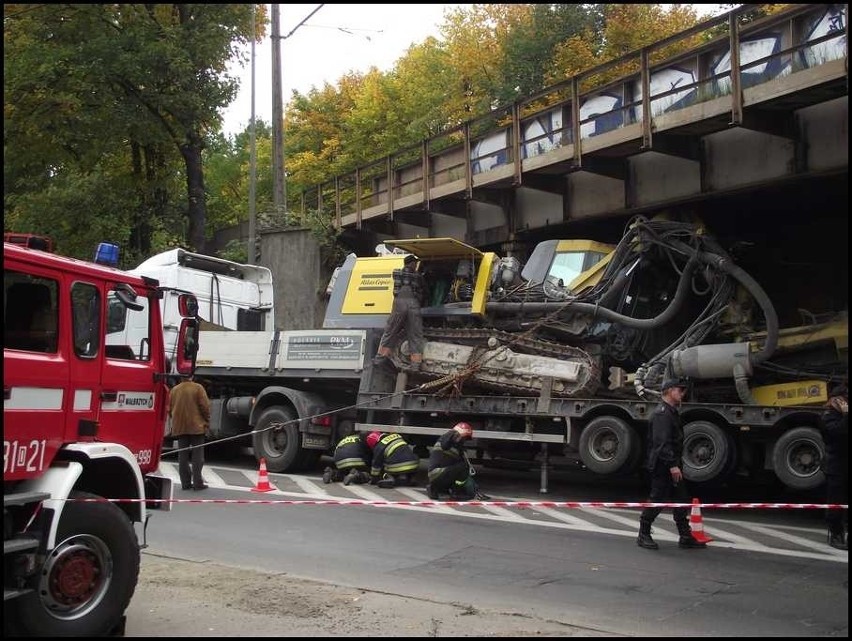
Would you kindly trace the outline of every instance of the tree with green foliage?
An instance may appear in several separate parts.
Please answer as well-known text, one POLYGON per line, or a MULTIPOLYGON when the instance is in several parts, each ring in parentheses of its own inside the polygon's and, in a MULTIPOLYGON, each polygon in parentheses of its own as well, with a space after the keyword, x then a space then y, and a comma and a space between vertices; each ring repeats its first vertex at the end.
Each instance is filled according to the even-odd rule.
POLYGON ((112 218, 118 239, 133 240, 136 251, 144 254, 153 249, 158 232, 174 235, 194 249, 204 249, 207 212, 202 157, 208 138, 221 127, 220 111, 234 99, 239 82, 227 74, 227 64, 238 54, 240 45, 262 36, 265 17, 262 4, 256 18, 257 32, 252 34, 252 5, 179 4, 145 5, 59 5, 4 5, 4 211, 7 223, 49 233, 62 227, 61 221, 44 219, 44 195, 71 208, 63 213, 77 222, 68 239, 53 233, 65 251, 79 252, 79 239, 96 219, 112 218), (175 177, 182 177, 185 206, 177 207, 175 177), (173 227, 177 219, 185 221, 185 230, 173 227), (122 203, 114 210, 106 208, 118 199, 122 203), (112 192, 99 199, 98 191, 112 192))

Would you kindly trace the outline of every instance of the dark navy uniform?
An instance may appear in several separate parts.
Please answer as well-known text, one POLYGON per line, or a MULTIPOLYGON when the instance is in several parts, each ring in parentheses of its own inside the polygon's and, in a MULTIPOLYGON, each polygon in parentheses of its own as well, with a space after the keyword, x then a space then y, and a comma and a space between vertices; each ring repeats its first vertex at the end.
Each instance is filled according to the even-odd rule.
MULTIPOLYGON (((822 414, 822 432, 825 450, 825 454, 822 465, 826 478, 826 502, 833 504, 848 504, 848 413, 840 410, 840 399, 845 399, 847 395, 845 388, 834 393, 834 397, 830 400, 828 408, 822 414)), ((845 531, 848 514, 847 510, 826 510, 826 518, 829 530, 831 546, 846 549, 845 531)))
MULTIPOLYGON (((681 420, 677 409, 668 403, 662 402, 653 412, 649 425, 648 452, 646 467, 651 477, 650 502, 674 502, 689 503, 691 499, 683 481, 675 485, 670 470, 674 467, 682 467, 683 434, 681 420)), ((680 534, 690 533, 687 508, 673 508, 673 518, 680 534)), ((648 507, 643 510, 639 521, 650 529, 650 525, 664 508, 658 507, 648 507)))
POLYGON ((476 496, 476 486, 470 471, 470 465, 464 453, 464 447, 455 430, 451 429, 442 435, 431 450, 428 465, 429 493, 431 498, 437 498, 442 493, 448 493, 452 498, 471 499, 476 496))
POLYGON ((371 466, 371 482, 382 487, 391 487, 395 485, 414 485, 413 478, 419 466, 419 459, 409 444, 407 444, 401 435, 396 433, 381 435, 373 450, 373 454, 371 466))
POLYGON ((341 471, 348 471, 354 468, 366 471, 369 467, 372 457, 371 452, 364 440, 362 434, 358 433, 349 435, 340 440, 335 449, 333 457, 336 468, 341 471))
POLYGON ((359 483, 369 482, 368 472, 372 456, 372 452, 365 442, 363 434, 356 433, 344 437, 337 444, 333 456, 335 469, 327 467, 322 478, 325 483, 345 481, 347 485, 352 482, 359 483))

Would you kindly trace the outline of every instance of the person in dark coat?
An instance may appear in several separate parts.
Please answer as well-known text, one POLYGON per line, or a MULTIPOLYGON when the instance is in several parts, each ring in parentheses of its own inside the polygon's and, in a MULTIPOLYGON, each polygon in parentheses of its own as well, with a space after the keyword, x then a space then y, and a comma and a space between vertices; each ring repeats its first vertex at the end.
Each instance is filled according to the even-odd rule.
POLYGON ((472 438, 473 431, 471 425, 465 422, 460 422, 440 437, 429 454, 427 494, 431 500, 439 500, 442 493, 446 493, 454 500, 488 500, 489 497, 479 492, 473 477, 472 468, 466 456, 464 449, 464 442, 472 438))
POLYGON ((405 256, 403 268, 393 271, 394 295, 392 309, 381 337, 377 353, 373 360, 374 365, 383 366, 391 363, 390 358, 394 349, 398 348, 405 336, 408 340, 410 359, 410 367, 415 370, 420 369, 425 341, 421 314, 422 276, 416 269, 417 258, 410 254, 405 256))
MULTIPOLYGON (((822 415, 822 432, 825 449, 825 454, 822 464, 826 479, 826 502, 830 504, 848 504, 848 389, 845 383, 836 387, 830 394, 827 406, 822 415)), ((828 528, 829 545, 837 549, 848 550, 846 535, 848 524, 848 511, 844 509, 826 509, 826 516, 828 528)))
MULTIPOLYGON (((682 470, 683 433, 679 411, 679 407, 689 387, 686 379, 666 379, 661 387, 662 401, 652 415, 649 426, 647 469, 650 473, 651 483, 649 502, 656 503, 674 502, 689 503, 691 499, 685 485, 682 470)), ((673 508, 673 518, 679 533, 679 546, 683 548, 704 548, 707 544, 694 539, 688 520, 688 508, 673 508)), ((651 536, 651 524, 664 508, 658 507, 646 507, 641 513, 639 534, 637 540, 639 546, 648 549, 659 549, 658 545, 651 536)))
POLYGON ((178 466, 182 489, 205 490, 208 486, 203 482, 202 471, 204 463, 204 451, 205 436, 210 420, 210 405, 208 396, 203 386, 195 381, 191 376, 171 389, 169 399, 169 416, 171 420, 171 435, 177 438, 179 450, 178 455, 178 466))
POLYGON ((323 476, 323 482, 327 484, 333 482, 343 481, 344 485, 368 483, 370 479, 369 469, 372 453, 365 440, 365 435, 361 433, 354 433, 344 437, 338 442, 333 455, 335 468, 326 467, 323 476))
POLYGON ((372 483, 382 488, 390 488, 403 485, 415 485, 414 477, 419 467, 419 458, 400 434, 394 433, 385 434, 377 432, 371 432, 366 439, 368 445, 372 450, 372 458, 370 474, 372 483))

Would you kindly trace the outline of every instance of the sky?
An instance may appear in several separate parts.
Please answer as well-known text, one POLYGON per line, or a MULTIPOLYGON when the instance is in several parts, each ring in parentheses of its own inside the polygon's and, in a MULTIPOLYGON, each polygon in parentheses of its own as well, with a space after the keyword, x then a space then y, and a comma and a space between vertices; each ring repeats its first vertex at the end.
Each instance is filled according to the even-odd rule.
MULTIPOLYGON (((445 10, 463 5, 433 4, 324 4, 309 20, 281 42, 282 100, 287 104, 294 89, 305 95, 313 87, 322 87, 325 82, 336 85, 339 78, 350 70, 365 72, 373 65, 381 71, 390 71, 411 45, 421 43, 428 35, 438 36, 445 10)), ((272 122, 272 48, 268 37, 255 45, 255 114, 257 119, 272 122)), ((251 118, 251 66, 247 63, 244 68, 233 64, 231 71, 241 77, 241 87, 237 98, 223 113, 223 133, 229 137, 247 128, 251 118)), ((280 4, 280 34, 285 37, 320 4, 280 4)))
MULTIPOLYGON (((282 101, 286 106, 294 89, 306 95, 312 87, 321 88, 326 82, 335 86, 339 78, 350 70, 364 73, 373 65, 381 71, 389 71, 412 44, 418 44, 431 35, 437 37, 446 11, 469 4, 281 4, 280 9, 280 36, 287 36, 295 28, 292 34, 281 42, 282 101), (317 7, 321 7, 309 20, 297 28, 317 7)), ((272 48, 268 37, 255 45, 255 117, 268 123, 272 122, 272 48)), ((242 79, 237 99, 223 112, 223 134, 232 136, 244 130, 251 122, 251 66, 247 62, 244 67, 233 64, 230 71, 242 79)), ((699 15, 715 15, 721 12, 720 5, 698 4, 699 15)))

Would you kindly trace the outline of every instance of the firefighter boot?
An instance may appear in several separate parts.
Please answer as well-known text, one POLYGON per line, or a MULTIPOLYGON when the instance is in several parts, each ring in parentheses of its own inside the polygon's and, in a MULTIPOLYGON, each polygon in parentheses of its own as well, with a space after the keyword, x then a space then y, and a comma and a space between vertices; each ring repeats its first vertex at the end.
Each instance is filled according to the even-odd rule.
POLYGON ((391 358, 391 349, 386 347, 380 347, 377 353, 372 360, 373 366, 388 369, 395 369, 391 358))
POLYGON ((330 484, 333 478, 334 470, 330 467, 326 467, 323 473, 322 479, 324 484, 330 484))
POLYGON ((431 484, 426 484, 426 493, 430 500, 439 500, 440 496, 438 492, 433 488, 431 484))
POLYGON ((691 549, 706 548, 707 546, 705 542, 699 541, 693 537, 691 529, 687 521, 682 523, 677 523, 677 526, 679 534, 679 538, 678 543, 679 547, 686 549, 691 549))
POLYGON ((347 486, 356 481, 358 475, 358 471, 353 468, 346 475, 343 480, 343 485, 347 486))
POLYGON ((388 474, 384 474, 384 475, 377 483, 378 487, 385 489, 392 488, 395 486, 395 480, 392 476, 388 474))
POLYGON ((640 527, 636 545, 643 548, 655 550, 659 548, 658 544, 651 538, 651 523, 648 521, 640 519, 640 527))

